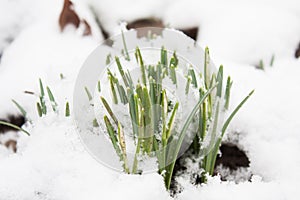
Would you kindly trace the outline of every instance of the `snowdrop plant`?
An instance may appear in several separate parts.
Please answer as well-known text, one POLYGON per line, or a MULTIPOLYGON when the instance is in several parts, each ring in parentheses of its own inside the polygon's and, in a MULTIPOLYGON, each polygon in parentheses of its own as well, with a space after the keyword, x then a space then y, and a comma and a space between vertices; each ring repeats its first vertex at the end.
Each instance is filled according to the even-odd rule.
MULTIPOLYGON (((37 105, 37 110, 39 117, 43 117, 42 116, 47 114, 47 110, 48 110, 46 102, 46 98, 45 89, 44 87, 41 79, 39 79, 39 87, 40 89, 39 102, 37 102, 36 107, 37 105)), ((50 100, 51 107, 54 112, 58 114, 58 105, 50 88, 47 85, 46 89, 48 97, 49 102, 50 100)), ((8 122, 0 120, 0 125, 2 125, 10 127, 14 129, 22 132, 29 136, 30 136, 30 133, 21 127, 20 127, 8 122)), ((27 113, 23 107, 18 102, 13 99, 12 100, 13 104, 17 107, 20 112, 29 123, 33 123, 32 122, 27 115, 27 113)), ((66 102, 65 111, 65 116, 68 117, 70 116, 70 111, 69 102, 66 102)))
POLYGON ((162 47, 161 52, 160 59, 156 65, 145 65, 140 49, 137 47, 135 53, 135 57, 141 72, 141 76, 137 83, 133 82, 130 72, 124 69, 118 56, 115 60, 121 80, 107 68, 107 72, 113 104, 120 104, 127 105, 129 110, 133 137, 136 145, 136 149, 133 163, 131 169, 128 161, 126 147, 125 136, 123 130, 123 126, 104 97, 100 97, 102 103, 107 112, 103 119, 110 139, 113 146, 123 165, 124 172, 133 174, 140 173, 138 165, 140 155, 144 155, 153 156, 153 151, 157 160, 159 171, 164 177, 166 188, 170 189, 171 182, 176 161, 178 155, 185 136, 191 123, 198 120, 198 127, 194 143, 195 152, 200 156, 200 152, 204 151, 203 143, 207 137, 215 138, 211 141, 216 143, 211 151, 203 157, 201 165, 205 173, 201 174, 204 180, 207 173, 211 175, 213 171, 219 147, 223 136, 232 118, 247 100, 252 95, 253 91, 242 101, 224 123, 220 124, 220 119, 224 113, 228 110, 232 81, 228 76, 224 92, 223 85, 223 66, 220 67, 217 73, 212 75, 208 74, 209 54, 208 47, 205 51, 205 62, 203 74, 197 74, 191 67, 186 74, 186 85, 185 90, 186 96, 190 91, 190 87, 199 91, 199 98, 188 117, 183 123, 181 130, 174 130, 174 126, 178 112, 179 102, 170 100, 163 81, 165 78, 169 78, 174 85, 177 86, 178 59, 175 51, 168 61, 167 50, 162 47), (168 145, 174 142, 177 145, 168 145), (170 158, 174 159, 169 163, 170 158))
POLYGON ((175 116, 178 110, 179 102, 171 102, 168 98, 166 89, 163 86, 162 80, 168 75, 175 85, 176 83, 176 77, 175 68, 177 68, 178 61, 175 52, 168 65, 167 60, 167 52, 163 47, 161 50, 161 61, 155 66, 151 65, 147 66, 145 65, 139 48, 136 48, 135 54, 136 60, 140 66, 141 74, 141 82, 134 84, 130 73, 125 71, 122 66, 118 57, 115 58, 116 63, 124 85, 120 84, 120 80, 108 69, 108 76, 113 102, 114 104, 118 104, 120 98, 121 103, 128 105, 131 120, 133 136, 136 141, 136 150, 132 170, 129 170, 127 163, 126 152, 126 146, 124 138, 124 134, 122 130, 122 126, 118 120, 104 97, 100 98, 110 117, 104 116, 105 124, 112 143, 117 153, 124 164, 124 171, 128 173, 138 173, 138 156, 141 154, 151 155, 153 151, 160 153, 156 153, 158 160, 159 167, 161 172, 166 164, 166 157, 167 155, 166 148, 171 137, 172 128, 174 124, 175 116))
POLYGON ((199 89, 201 97, 205 91, 214 84, 217 83, 216 93, 214 94, 211 93, 207 99, 204 103, 200 105, 199 112, 199 122, 198 131, 193 143, 193 149, 195 154, 199 156, 204 155, 200 164, 203 171, 201 175, 201 181, 206 182, 206 175, 213 175, 214 170, 217 156, 223 137, 231 121, 235 115, 243 105, 250 97, 254 93, 254 89, 243 99, 228 117, 224 122, 218 119, 224 114, 228 112, 229 106, 232 83, 233 83, 230 76, 228 76, 226 82, 225 89, 223 89, 223 66, 220 66, 218 72, 211 75, 207 74, 207 69, 210 57, 209 56, 209 49, 207 48, 205 49, 204 74, 204 87, 199 89), (203 143, 207 137, 216 138, 212 140, 215 144, 213 145, 211 149, 203 149, 203 143))
MULTIPOLYGON (((203 171, 201 175, 202 182, 205 182, 207 174, 213 175, 216 160, 223 137, 231 121, 237 112, 250 97, 254 91, 251 91, 233 111, 223 124, 224 114, 228 111, 232 82, 230 75, 227 79, 225 89, 223 86, 223 66, 220 66, 217 73, 208 74, 208 68, 210 60, 208 47, 205 49, 204 64, 204 73, 200 75, 202 81, 201 86, 198 88, 199 83, 196 78, 194 70, 190 69, 187 76, 186 93, 191 86, 199 89, 200 100, 201 98, 206 97, 201 104, 194 108, 198 111, 197 119, 198 117, 198 129, 192 145, 195 155, 201 158, 201 162, 200 165, 203 171), (207 93, 210 90, 215 86, 216 87, 215 91, 207 93), (208 140, 210 145, 206 145, 208 140)), ((176 163, 175 160, 169 167, 169 171, 165 178, 167 190, 170 188, 174 167, 176 163)), ((189 115, 192 117, 196 117, 196 112, 189 115)))
MULTIPOLYGON (((47 114, 47 110, 46 98, 45 89, 44 87, 41 79, 39 79, 39 87, 40 89, 39 102, 36 103, 37 107, 37 109, 39 117, 43 117, 42 116, 47 114)), ((58 113, 58 105, 51 90, 49 86, 46 86, 47 96, 48 94, 48 99, 51 105, 53 112, 58 113)), ((69 102, 66 102, 65 109, 65 116, 68 117, 70 116, 70 113, 69 102)))

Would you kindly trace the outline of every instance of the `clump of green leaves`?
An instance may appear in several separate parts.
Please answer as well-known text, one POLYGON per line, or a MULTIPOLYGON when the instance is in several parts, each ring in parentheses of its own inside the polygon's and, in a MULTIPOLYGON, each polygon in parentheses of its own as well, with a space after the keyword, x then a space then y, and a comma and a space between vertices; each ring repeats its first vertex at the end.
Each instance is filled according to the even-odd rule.
POLYGON ((199 111, 199 125, 198 132, 194 141, 193 147, 196 154, 200 154, 204 155, 201 164, 201 168, 203 169, 203 173, 201 176, 202 182, 206 182, 206 174, 213 175, 216 160, 220 145, 227 128, 233 118, 238 111, 243 105, 250 97, 254 91, 251 91, 233 111, 225 121, 224 123, 219 120, 222 114, 227 112, 229 108, 230 96, 232 84, 231 76, 227 77, 225 88, 223 90, 223 84, 224 80, 223 73, 223 66, 221 66, 216 74, 214 72, 210 77, 207 73, 209 64, 209 51, 206 47, 205 51, 204 72, 206 73, 204 77, 204 87, 199 89, 200 96, 202 96, 204 92, 209 89, 210 85, 217 83, 217 89, 215 94, 210 94, 206 101, 200 106, 199 111), (214 143, 213 148, 208 151, 201 146, 207 136, 211 136, 211 142, 214 143))
MULTIPOLYGON (((47 114, 47 112, 46 97, 47 97, 51 105, 53 112, 58 113, 58 105, 51 90, 49 86, 46 86, 46 88, 47 96, 46 95, 44 86, 41 79, 39 79, 39 87, 40 89, 39 102, 37 102, 37 109, 39 117, 43 117, 42 116, 47 114)), ((68 117, 70 116, 70 111, 69 102, 66 102, 65 109, 65 116, 68 117)), ((88 93, 89 99, 91 95, 87 89, 88 88, 85 88, 87 93, 88 93)))
MULTIPOLYGON (((43 117, 42 116, 47 114, 46 96, 44 87, 41 79, 39 79, 39 87, 40 89, 39 102, 36 103, 37 109, 37 110, 39 117, 43 117)), ((46 89, 47 94, 49 101, 50 101, 52 110, 56 113, 58 113, 58 105, 55 100, 54 96, 50 88, 50 87, 47 86, 46 89)), ((23 106, 20 105, 16 100, 12 99, 13 104, 17 107, 20 112, 29 123, 33 123, 32 122, 27 115, 27 113, 23 106)), ((14 124, 5 121, 1 121, 0 119, 0 124, 6 126, 13 128, 19 131, 23 132, 28 135, 30 135, 30 133, 24 129, 14 124)), ((65 116, 68 117, 70 116, 70 109, 69 102, 66 102, 65 109, 65 116)), ((31 93, 29 94, 33 94, 35 93, 31 93)))
POLYGON ((267 63, 266 65, 262 59, 260 60, 258 66, 257 64, 256 68, 261 70, 265 70, 265 67, 268 66, 273 67, 275 58, 275 55, 273 54, 269 62, 269 64, 267 63))
MULTIPOLYGON (((141 75, 136 84, 133 82, 130 72, 122 67, 119 57, 115 57, 115 60, 121 80, 119 80, 117 75, 112 72, 108 68, 107 72, 112 99, 113 104, 122 104, 128 106, 132 130, 132 134, 136 145, 136 150, 131 170, 126 153, 126 146, 125 137, 123 131, 123 126, 104 97, 100 98, 102 103, 108 114, 104 116, 104 122, 111 141, 116 152, 123 164, 123 168, 126 173, 140 173, 138 165, 140 155, 156 156, 159 168, 159 172, 164 176, 167 190, 170 187, 176 159, 179 153, 180 149, 189 127, 197 118, 198 126, 194 143, 195 153, 200 155, 204 148, 202 144, 207 137, 212 137, 211 141, 216 144, 211 152, 206 154, 200 166, 208 173, 212 174, 219 147, 226 129, 233 117, 246 101, 252 95, 253 91, 243 100, 223 124, 220 124, 222 114, 228 110, 232 83, 231 78, 228 76, 225 88, 225 93, 223 86, 223 66, 221 66, 216 74, 209 72, 209 52, 207 47, 205 51, 204 68, 203 74, 197 74, 191 66, 187 71, 185 93, 187 96, 190 92, 190 88, 199 91, 199 98, 188 117, 184 122, 181 130, 175 130, 174 127, 179 106, 179 102, 170 100, 169 95, 163 83, 164 78, 169 78, 173 84, 177 87, 177 76, 179 61, 175 51, 168 60, 168 51, 163 47, 161 48, 160 61, 155 65, 146 65, 143 59, 140 49, 137 47, 135 53, 136 60, 140 68, 141 75)), ((201 174, 205 180, 205 173, 201 174)))
MULTIPOLYGON (((170 77, 176 85, 176 75, 173 69, 177 68, 178 61, 175 53, 174 53, 170 63, 167 63, 167 51, 162 47, 161 54, 161 61, 155 66, 151 65, 145 66, 140 49, 136 47, 135 57, 141 71, 141 82, 134 84, 129 71, 125 71, 122 66, 119 58, 115 56, 115 61, 117 65, 119 73, 122 79, 123 85, 116 75, 109 70, 107 71, 113 103, 116 104, 121 103, 128 106, 132 129, 132 133, 136 143, 136 149, 131 171, 127 164, 125 139, 122 133, 122 126, 110 107, 105 98, 101 96, 101 102, 106 109, 109 116, 104 116, 104 121, 112 143, 117 153, 124 164, 124 171, 128 173, 139 173, 138 164, 138 157, 143 154, 151 156, 153 152, 159 152, 160 149, 166 148, 168 141, 170 138, 175 119, 175 116, 178 109, 179 103, 175 101, 174 105, 171 105, 167 95, 167 92, 162 83, 163 79, 167 76, 171 70, 170 77), (117 137, 112 135, 119 135, 123 137, 117 137), (160 138, 156 137, 160 134, 160 138)), ((166 164, 166 152, 157 153, 159 165, 164 167, 166 164)))

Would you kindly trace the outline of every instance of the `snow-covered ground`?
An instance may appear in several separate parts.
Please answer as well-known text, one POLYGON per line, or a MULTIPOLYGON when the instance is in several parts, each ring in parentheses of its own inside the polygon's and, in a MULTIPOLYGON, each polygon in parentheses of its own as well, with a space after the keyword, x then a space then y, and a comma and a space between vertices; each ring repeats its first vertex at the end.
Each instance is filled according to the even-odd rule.
MULTIPOLYGON (((166 24, 177 27, 199 26, 198 43, 202 46, 209 46, 212 58, 217 65, 223 64, 226 73, 231 75, 234 82, 232 93, 232 109, 250 90, 255 89, 255 93, 232 122, 225 140, 235 140, 246 153, 250 160, 250 170, 253 174, 251 182, 222 182, 218 176, 211 178, 206 185, 196 186, 185 179, 177 178, 184 190, 174 198, 183 200, 194 199, 216 200, 223 199, 299 200, 300 196, 299 186, 300 176, 300 123, 299 119, 300 109, 300 60, 293 57, 300 40, 300 0, 260 0, 244 1, 230 0, 226 1, 180 0, 172 1, 148 0, 144 1, 128 0, 90 1, 78 0, 73 2, 80 18, 85 18, 92 28, 92 36, 82 36, 82 29, 69 26, 60 34, 58 19, 63 4, 63 0, 47 0, 43 1, 33 0, 1 0, 0 5, 0 88, 0 118, 4 118, 9 114, 18 114, 10 99, 16 99, 28 112, 33 124, 26 124, 25 128, 31 133, 30 137, 20 133, 17 139, 17 154, 0 144, 0 200, 31 199, 123 199, 172 199, 165 189, 162 177, 158 174, 136 175, 118 174, 99 164, 86 151, 80 141, 76 132, 76 126, 72 119, 53 114, 37 119, 36 103, 37 95, 25 94, 24 90, 38 94, 38 78, 42 78, 45 85, 49 85, 59 105, 62 113, 66 101, 72 102, 73 88, 77 74, 82 64, 91 51, 102 41, 103 37, 92 12, 97 13, 98 19, 110 34, 117 33, 120 20, 131 21, 135 19, 154 16, 163 19, 166 24), (265 71, 254 68, 261 60, 265 63, 265 71), (275 59, 272 67, 268 65, 273 55, 275 59), (64 76, 62 80, 60 74, 64 76)), ((8 136, 0 135, 0 142, 4 143, 8 136)), ((9 133, 10 137, 15 138, 15 134, 9 133)))

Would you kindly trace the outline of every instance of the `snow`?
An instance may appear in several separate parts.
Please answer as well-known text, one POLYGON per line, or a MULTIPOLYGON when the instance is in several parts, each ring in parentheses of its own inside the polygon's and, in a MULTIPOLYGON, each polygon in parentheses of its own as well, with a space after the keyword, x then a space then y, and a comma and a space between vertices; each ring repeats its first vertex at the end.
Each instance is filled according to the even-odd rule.
POLYGON ((53 113, 40 119, 35 121, 34 127, 28 126, 27 128, 31 134, 30 138, 24 135, 19 138, 18 145, 18 154, 10 155, 0 160, 0 171, 1 175, 0 186, 1 199, 16 199, 83 199, 88 196, 91 199, 107 198, 116 199, 122 198, 129 199, 153 199, 157 198, 164 199, 169 199, 169 195, 164 188, 162 177, 157 174, 150 174, 142 176, 131 176, 114 172, 96 162, 85 150, 82 145, 74 123, 71 118, 59 117, 53 113), (128 186, 135 188, 128 191, 128 186), (137 194, 136 190, 140 191, 137 194))
POLYGON ((183 190, 175 199, 239 200, 262 199, 279 200, 283 199, 296 200, 300 197, 299 185, 300 173, 300 135, 299 131, 300 95, 300 60, 294 59, 294 52, 300 40, 300 5, 298 0, 263 0, 243 1, 231 0, 224 2, 220 0, 207 1, 186 0, 166 1, 150 0, 144 1, 126 0, 95 1, 76 1, 75 8, 81 18, 85 18, 91 24, 93 35, 83 37, 81 29, 76 30, 71 25, 61 34, 57 22, 63 1, 17 0, 13 1, 3 0, 0 4, 0 52, 2 56, 0 62, 0 118, 4 118, 9 114, 19 113, 10 100, 16 99, 25 109, 33 121, 33 125, 26 124, 25 128, 31 133, 30 137, 20 133, 18 138, 12 133, 1 135, 0 140, 2 144, 9 139, 17 139, 17 151, 16 155, 0 144, 0 199, 10 200, 23 199, 121 199, 173 199, 165 189, 162 177, 156 173, 139 176, 119 174, 99 164, 85 149, 79 139, 73 119, 64 117, 63 112, 66 100, 72 103, 73 88, 79 68, 89 54, 103 39, 89 6, 97 12, 97 16, 109 33, 113 34, 119 31, 118 26, 121 20, 131 21, 138 18, 149 17, 158 17, 171 26, 180 27, 200 26, 198 42, 203 47, 208 45, 214 61, 218 65, 222 63, 226 74, 230 74, 234 82, 231 95, 232 109, 254 88, 255 93, 241 110, 230 126, 225 141, 233 141, 245 151, 250 160, 250 171, 253 175, 250 182, 221 181, 219 176, 210 178, 207 184, 199 186, 194 185, 182 177, 177 178, 183 190), (60 112, 58 116, 52 113, 42 118, 37 118, 36 103, 38 93, 38 77, 43 80, 44 85, 49 85, 59 105, 60 112), (261 59, 265 64, 265 71, 255 69, 261 59), (275 55, 274 66, 269 66, 272 55, 275 55), (35 95, 24 94, 24 91, 33 91, 35 95), (60 74, 64 75, 64 79, 60 80, 60 74))
POLYGON ((221 199, 229 200, 232 199, 241 199, 245 200, 262 199, 266 200, 281 199, 293 199, 287 197, 282 190, 282 184, 274 182, 269 183, 261 182, 258 178, 252 182, 248 182, 237 184, 226 182, 220 182, 217 177, 209 181, 207 185, 200 188, 191 186, 185 190, 180 194, 178 199, 191 200, 196 198, 194 197, 198 197, 202 199, 214 200, 221 199))

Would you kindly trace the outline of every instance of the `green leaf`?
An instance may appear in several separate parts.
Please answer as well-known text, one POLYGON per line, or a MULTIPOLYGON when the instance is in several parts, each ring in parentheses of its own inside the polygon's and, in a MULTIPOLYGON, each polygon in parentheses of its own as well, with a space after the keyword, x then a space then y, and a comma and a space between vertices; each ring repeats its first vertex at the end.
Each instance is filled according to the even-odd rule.
POLYGON ((41 106, 39 102, 37 102, 37 109, 39 117, 42 117, 43 114, 41 106))
POLYGON ((40 105, 42 113, 46 115, 47 113, 47 108, 45 102, 45 94, 43 84, 41 80, 42 79, 39 79, 40 91, 40 105))
POLYGON ((145 86, 147 83, 146 76, 145 67, 142 57, 140 50, 137 46, 136 49, 136 53, 135 51, 137 61, 139 64, 141 69, 142 77, 142 82, 145 86))
POLYGON ((254 92, 254 90, 252 90, 242 101, 234 110, 225 122, 222 129, 222 138, 225 132, 228 127, 228 126, 233 118, 240 109, 244 104, 252 95, 254 92))
POLYGON ((177 157, 183 141, 186 134, 186 132, 194 117, 200 106, 205 100, 217 85, 215 85, 206 92, 203 96, 197 103, 192 110, 184 124, 184 125, 179 135, 174 152, 170 152, 174 154, 170 157, 174 159, 174 161, 169 166, 167 171, 166 173, 165 180, 167 189, 170 189, 171 179, 172 177, 175 164, 176 161, 175 160, 176 159, 177 157))
POLYGON ((47 86, 46 88, 50 102, 51 102, 53 111, 56 112, 57 112, 57 104, 51 91, 49 87, 47 86))
POLYGON ((223 68, 222 64, 219 68, 219 70, 217 76, 217 84, 218 82, 217 91, 217 96, 221 98, 222 94, 223 84, 223 68))
POLYGON ((129 87, 129 83, 126 76, 125 77, 125 73, 119 59, 120 58, 116 56, 115 59, 116 63, 118 67, 119 72, 121 76, 126 87, 129 87))
POLYGON ((124 104, 128 103, 127 95, 123 86, 119 84, 118 79, 116 82, 116 86, 118 91, 121 102, 124 104))
POLYGON ((101 96, 100 98, 102 102, 108 113, 113 120, 116 125, 118 125, 119 122, 118 121, 112 110, 104 97, 101 96))
POLYGON ((168 71, 168 67, 167 52, 166 50, 163 46, 161 49, 161 59, 160 64, 161 62, 162 67, 164 70, 164 74, 168 75, 169 74, 168 71))
POLYGON ((125 172, 129 174, 130 173, 128 165, 126 150, 125 136, 124 135, 121 124, 120 123, 119 121, 118 126, 118 138, 119 144, 121 148, 122 153, 123 167, 125 171, 125 172))
POLYGON ((270 63, 271 68, 272 67, 274 63, 275 57, 275 55, 273 53, 270 63))
POLYGON ((101 91, 101 84, 99 80, 98 82, 97 87, 99 94, 101 91))
POLYGON ((191 83, 194 87, 195 88, 199 87, 198 86, 196 77, 194 69, 190 68, 192 69, 189 69, 188 74, 190 75, 191 79, 191 83))
POLYGON ((109 76, 110 87, 112 95, 113 102, 114 104, 118 104, 118 100, 116 92, 115 87, 114 81, 112 76, 109 76))
POLYGON ((111 54, 108 54, 106 57, 106 65, 109 65, 111 62, 112 57, 111 54))
POLYGON ((210 61, 209 50, 209 49, 207 46, 205 49, 204 64, 204 78, 205 88, 207 89, 209 86, 210 79, 209 78, 209 73, 208 69, 210 61))
POLYGON ((86 86, 85 88, 84 88, 86 93, 89 100, 90 102, 93 98, 90 92, 86 86))
POLYGON ((115 134, 115 131, 107 116, 105 114, 104 119, 104 120, 107 130, 108 133, 111 141, 116 152, 119 157, 121 157, 122 154, 121 153, 120 147, 118 146, 118 142, 117 138, 115 134))
POLYGON ((3 121, 0 121, 0 124, 3 125, 13 128, 19 131, 22 131, 23 132, 29 136, 30 136, 30 133, 22 128, 19 127, 11 123, 3 121))
POLYGON ((43 84, 41 79, 39 79, 40 91, 41 98, 42 96, 44 99, 45 94, 43 84))
POLYGON ((186 96, 189 92, 189 90, 191 82, 191 77, 189 76, 188 75, 185 89, 185 92, 186 96))
POLYGON ((130 57, 128 51, 125 39, 124 33, 122 30, 122 39, 125 52, 125 59, 128 61, 130 61, 130 57))
POLYGON ((13 99, 12 100, 12 101, 17 107, 24 117, 26 118, 27 114, 27 113, 23 107, 13 99))
POLYGON ((232 84, 231 78, 230 75, 227 79, 226 89, 225 94, 225 106, 224 106, 227 111, 229 107, 230 95, 232 84))
POLYGON ((258 69, 264 70, 265 69, 263 60, 260 60, 259 62, 258 69))
POLYGON ((97 120, 96 117, 93 121, 93 127, 99 127, 99 125, 97 120))
POLYGON ((171 114, 171 116, 167 125, 167 132, 166 136, 167 140, 170 138, 171 132, 173 128, 173 125, 175 120, 175 116, 177 112, 179 105, 179 104, 177 101, 176 103, 171 114))
POLYGON ((222 128, 221 135, 218 139, 213 149, 209 154, 208 156, 209 156, 211 160, 211 164, 209 172, 212 175, 214 167, 215 167, 216 157, 217 159, 218 150, 221 144, 222 140, 223 137, 225 133, 228 126, 233 118, 240 109, 251 96, 254 92, 254 90, 252 90, 242 101, 234 110, 225 122, 222 128))
POLYGON ((69 102, 66 102, 65 115, 67 117, 71 116, 70 115, 70 113, 69 102))

